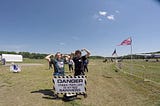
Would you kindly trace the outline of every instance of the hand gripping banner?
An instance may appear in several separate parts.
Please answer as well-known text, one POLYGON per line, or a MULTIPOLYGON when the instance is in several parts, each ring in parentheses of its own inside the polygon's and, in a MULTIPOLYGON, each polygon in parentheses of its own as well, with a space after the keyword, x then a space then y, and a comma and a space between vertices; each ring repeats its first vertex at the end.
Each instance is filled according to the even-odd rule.
POLYGON ((65 76, 61 77, 60 75, 60 77, 56 76, 54 76, 53 81, 54 83, 55 93, 60 94, 67 94, 65 93, 70 94, 74 94, 72 93, 81 94, 85 94, 86 92, 86 76, 65 76))

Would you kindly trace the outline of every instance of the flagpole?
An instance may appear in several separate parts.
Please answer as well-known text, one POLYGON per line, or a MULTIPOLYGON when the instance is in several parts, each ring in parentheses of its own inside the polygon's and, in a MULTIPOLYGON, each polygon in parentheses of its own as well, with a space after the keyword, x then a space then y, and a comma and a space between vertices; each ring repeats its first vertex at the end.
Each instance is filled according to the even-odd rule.
MULTIPOLYGON (((132 49, 133 51, 132 43, 132 41, 130 47, 131 45, 131 62, 133 58, 132 54, 133 55, 132 51, 133 53, 132 49)), ((131 39, 132 39, 132 38, 131 37, 131 39)))
POLYGON ((131 68, 130 72, 132 75, 133 65, 133 49, 132 42, 133 44, 132 39, 132 37, 130 37, 131 41, 131 46, 130 44, 131 50, 131 68))

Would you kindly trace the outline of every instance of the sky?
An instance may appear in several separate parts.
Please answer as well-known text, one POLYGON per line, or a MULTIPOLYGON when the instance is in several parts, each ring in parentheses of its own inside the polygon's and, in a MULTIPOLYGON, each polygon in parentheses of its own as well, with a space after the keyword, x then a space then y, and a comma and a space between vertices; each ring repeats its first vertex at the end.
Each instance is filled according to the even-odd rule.
POLYGON ((115 48, 116 48, 118 55, 125 55, 130 54, 130 46, 116 46, 129 37, 133 37, 132 38, 133 53, 142 53, 147 52, 160 51, 160 3, 155 0, 0 0, 0 50, 9 51, 14 51, 18 52, 23 51, 39 53, 54 53, 58 52, 66 53, 70 53, 78 49, 86 48, 90 51, 92 55, 111 56, 115 48))

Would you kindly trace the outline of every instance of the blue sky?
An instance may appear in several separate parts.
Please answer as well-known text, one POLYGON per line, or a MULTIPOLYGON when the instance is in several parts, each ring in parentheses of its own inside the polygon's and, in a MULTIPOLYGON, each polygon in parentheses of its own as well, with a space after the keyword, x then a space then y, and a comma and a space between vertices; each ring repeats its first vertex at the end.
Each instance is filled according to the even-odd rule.
POLYGON ((110 56, 116 47, 118 55, 125 55, 130 53, 130 46, 115 46, 120 43, 125 39, 131 36, 133 40, 133 53, 150 52, 155 51, 159 51, 160 41, 160 4, 154 0, 0 0, 0 50, 15 51, 24 51, 44 53, 54 53, 58 51, 65 53, 69 53, 73 51, 78 49, 85 48, 89 49, 93 55, 97 55, 110 56))

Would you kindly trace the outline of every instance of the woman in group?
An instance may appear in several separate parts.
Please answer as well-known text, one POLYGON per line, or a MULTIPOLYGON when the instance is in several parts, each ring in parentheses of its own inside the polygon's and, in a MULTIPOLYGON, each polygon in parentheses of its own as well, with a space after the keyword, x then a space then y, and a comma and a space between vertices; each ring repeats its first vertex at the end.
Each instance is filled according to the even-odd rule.
POLYGON ((62 54, 59 52, 57 52, 55 56, 52 54, 49 55, 45 57, 47 60, 52 62, 54 67, 54 71, 53 75, 56 76, 64 76, 64 59, 62 58, 62 54), (51 57, 54 56, 55 58, 51 60, 50 56, 51 57))

